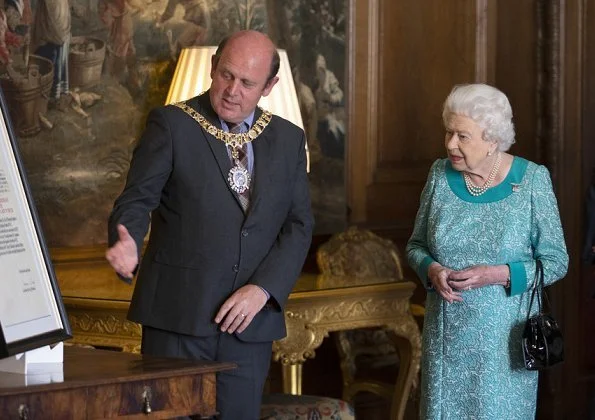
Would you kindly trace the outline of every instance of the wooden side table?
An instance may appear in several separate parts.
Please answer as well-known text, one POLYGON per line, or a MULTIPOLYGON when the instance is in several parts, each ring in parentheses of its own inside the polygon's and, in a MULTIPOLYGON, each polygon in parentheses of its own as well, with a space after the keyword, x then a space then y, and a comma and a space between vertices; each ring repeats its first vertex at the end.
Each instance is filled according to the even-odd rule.
POLYGON ((180 416, 197 415, 208 417, 216 414, 216 372, 235 368, 235 364, 180 359, 160 358, 134 354, 65 346, 63 372, 57 380, 55 375, 23 375, 0 372, 0 419, 52 420, 106 419, 110 418, 127 419, 162 419, 180 416))

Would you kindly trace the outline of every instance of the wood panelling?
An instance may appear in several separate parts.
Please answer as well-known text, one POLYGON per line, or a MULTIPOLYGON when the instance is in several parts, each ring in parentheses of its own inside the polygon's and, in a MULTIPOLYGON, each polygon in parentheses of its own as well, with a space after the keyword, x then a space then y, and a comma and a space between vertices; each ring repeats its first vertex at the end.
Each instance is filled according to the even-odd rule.
MULTIPOLYGON (((581 191, 585 194, 591 182, 595 182, 595 77, 588 75, 595 75, 595 0, 588 0, 583 10, 584 42, 583 50, 584 68, 584 87, 582 100, 583 106, 581 116, 582 138, 582 176, 581 191)), ((579 324, 583 326, 583 330, 579 332, 580 369, 584 370, 589 392, 585 395, 595 400, 595 348, 595 302, 593 298, 595 291, 595 267, 583 261, 581 267, 581 285, 578 298, 580 303, 579 324)), ((584 219, 580 229, 583 233, 586 229, 584 219)))
POLYGON ((537 98, 538 72, 538 61, 541 57, 537 50, 538 36, 538 26, 536 20, 537 11, 535 1, 499 0, 497 4, 497 31, 495 73, 493 83, 507 95, 512 106, 516 135, 516 142, 509 151, 516 155, 532 160, 538 160, 537 117, 538 109, 536 105, 537 98))
POLYGON ((555 184, 571 262, 567 277, 554 290, 556 302, 563 316, 562 321, 565 328, 568 358, 565 367, 553 377, 547 389, 557 400, 553 407, 554 415, 543 418, 593 418, 595 411, 595 302, 591 297, 594 289, 593 267, 584 265, 580 258, 585 236, 584 200, 586 188, 591 181, 591 175, 595 167, 594 129, 595 101, 595 1, 590 0, 560 1, 560 103, 556 116, 560 129, 560 139, 552 139, 556 159, 552 162, 555 169, 555 184), (591 403, 591 413, 587 412, 591 403))
POLYGON ((444 99, 455 83, 476 81, 477 46, 476 33, 476 1, 444 2, 440 0, 428 0, 423 2, 415 1, 382 2, 380 15, 379 68, 379 115, 384 116, 378 123, 378 133, 375 182, 384 170, 400 166, 399 162, 431 162, 438 156, 444 155, 441 109, 444 99))
POLYGON ((445 2, 441 0, 373 1, 353 1, 349 56, 352 61, 350 68, 349 135, 347 184, 351 223, 389 223, 410 233, 421 193, 430 165, 436 158, 444 156, 443 131, 441 114, 443 102, 454 84, 487 80, 495 58, 492 46, 495 30, 495 5, 485 0, 471 0, 445 2))
POLYGON ((368 151, 375 146, 375 140, 377 136, 377 122, 380 118, 377 113, 378 87, 378 39, 380 35, 378 29, 378 12, 380 0, 350 0, 349 15, 348 56, 348 80, 346 85, 348 101, 347 109, 348 115, 348 143, 346 150, 346 189, 349 222, 353 223, 366 221, 366 186, 371 182, 373 170, 373 164, 367 160, 373 155, 368 151))

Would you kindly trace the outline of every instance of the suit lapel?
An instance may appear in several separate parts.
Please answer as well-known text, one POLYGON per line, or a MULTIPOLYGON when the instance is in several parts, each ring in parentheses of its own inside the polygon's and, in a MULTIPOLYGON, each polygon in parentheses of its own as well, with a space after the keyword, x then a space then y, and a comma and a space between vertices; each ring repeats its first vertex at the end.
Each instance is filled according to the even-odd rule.
MULTIPOLYGON (((241 208, 241 205, 236 194, 231 188, 228 181, 228 174, 232 166, 225 143, 211 135, 199 125, 214 156, 225 184, 230 192, 234 197, 241 208)), ((208 91, 203 94, 188 101, 187 104, 193 108, 206 118, 211 124, 220 129, 221 129, 221 124, 219 118, 211 106, 208 91)))
POLYGON ((270 131, 266 128, 252 143, 254 155, 254 169, 252 185, 252 190, 250 198, 249 215, 252 215, 257 210, 263 194, 268 188, 271 178, 271 169, 270 165, 272 161, 271 157, 273 140, 267 133, 270 131))
MULTIPOLYGON (((253 214, 257 208, 263 192, 266 191, 270 181, 270 166, 271 158, 272 138, 267 136, 268 128, 265 129, 252 143, 254 158, 254 165, 253 178, 251 184, 250 204, 248 210, 248 215, 253 214)), ((232 166, 225 143, 217 139, 211 135, 199 125, 214 156, 225 184, 230 192, 234 197, 238 205, 241 209, 241 204, 237 195, 231 188, 228 181, 228 173, 232 166)), ((214 126, 221 129, 221 124, 219 118, 211 106, 208 91, 203 94, 186 102, 188 105, 193 108, 206 118, 214 126)), ((257 107, 254 117, 255 122, 263 112, 257 107)))

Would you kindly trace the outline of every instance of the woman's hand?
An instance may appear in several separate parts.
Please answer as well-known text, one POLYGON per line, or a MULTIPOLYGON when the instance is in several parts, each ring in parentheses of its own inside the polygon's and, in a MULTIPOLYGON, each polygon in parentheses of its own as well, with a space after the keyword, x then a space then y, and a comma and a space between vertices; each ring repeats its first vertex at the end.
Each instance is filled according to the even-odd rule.
POLYGON ((510 275, 509 267, 506 265, 491 266, 487 265, 476 265, 460 271, 451 271, 449 274, 448 284, 453 288, 460 291, 473 289, 489 285, 506 285, 510 275))
POLYGON ((430 280, 434 289, 439 293, 441 297, 450 303, 457 301, 462 302, 463 300, 459 291, 454 290, 449 283, 449 276, 453 271, 443 266, 436 262, 433 262, 428 269, 428 277, 430 280))

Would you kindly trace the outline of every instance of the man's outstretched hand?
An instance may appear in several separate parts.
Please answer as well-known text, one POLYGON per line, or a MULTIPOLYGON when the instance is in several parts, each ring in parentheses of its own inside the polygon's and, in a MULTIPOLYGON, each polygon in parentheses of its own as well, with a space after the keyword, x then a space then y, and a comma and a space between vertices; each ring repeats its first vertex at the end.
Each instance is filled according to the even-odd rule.
POLYGON ((119 275, 126 278, 132 278, 134 275, 134 271, 138 264, 138 252, 136 243, 124 225, 119 224, 117 228, 119 239, 113 246, 106 251, 106 258, 110 264, 119 275))

